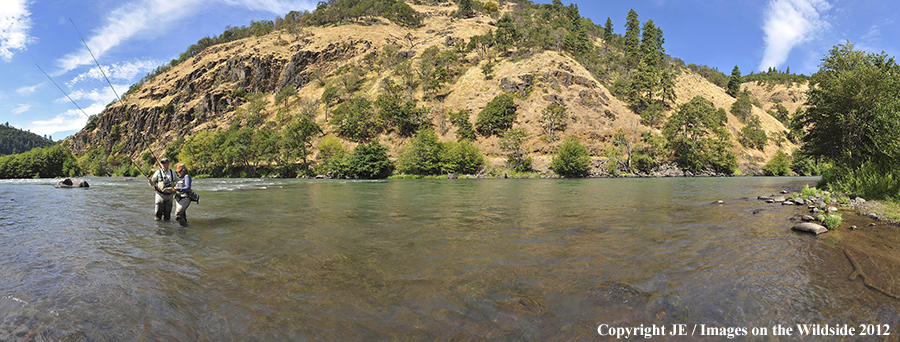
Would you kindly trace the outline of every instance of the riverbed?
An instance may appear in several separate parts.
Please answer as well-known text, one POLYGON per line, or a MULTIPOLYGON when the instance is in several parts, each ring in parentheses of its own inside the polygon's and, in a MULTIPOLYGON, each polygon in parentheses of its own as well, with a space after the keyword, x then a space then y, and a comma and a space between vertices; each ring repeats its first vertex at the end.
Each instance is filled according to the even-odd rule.
MULTIPOLYGON (((767 328, 767 335, 741 337, 745 340, 773 340, 774 324, 889 325, 891 336, 854 336, 852 340, 890 340, 900 334, 900 302, 848 277, 855 270, 834 239, 790 231, 799 208, 764 203, 755 197, 814 185, 817 178, 742 178, 409 180, 382 181, 247 179, 195 179, 193 186, 202 198, 188 209, 189 227, 153 220, 153 192, 144 179, 88 178, 90 189, 55 189, 53 179, 0 181, 0 340, 57 340, 68 337, 95 341, 360 340, 602 340, 598 326, 678 325, 752 329, 767 328)), ((720 336, 693 336, 693 340, 722 340, 720 336)))

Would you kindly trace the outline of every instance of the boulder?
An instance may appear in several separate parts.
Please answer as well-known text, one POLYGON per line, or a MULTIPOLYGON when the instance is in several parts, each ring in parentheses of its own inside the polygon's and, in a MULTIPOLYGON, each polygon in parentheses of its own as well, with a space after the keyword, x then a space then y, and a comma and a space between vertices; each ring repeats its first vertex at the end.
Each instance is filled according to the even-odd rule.
POLYGON ((792 227, 793 230, 812 233, 818 235, 824 233, 828 231, 824 226, 814 223, 810 222, 804 222, 796 225, 792 227))
POLYGON ((776 196, 773 198, 774 202, 785 202, 786 199, 785 196, 781 195, 777 196, 776 196))
POLYGON ((809 215, 802 215, 800 218, 802 221, 807 222, 815 221, 815 218, 809 215))
POLYGON ((760 200, 766 201, 772 199, 771 197, 765 196, 758 196, 757 199, 760 200))
POLYGON ((74 180, 70 178, 66 178, 63 180, 58 182, 55 186, 57 188, 86 188, 90 186, 85 180, 77 179, 74 180))

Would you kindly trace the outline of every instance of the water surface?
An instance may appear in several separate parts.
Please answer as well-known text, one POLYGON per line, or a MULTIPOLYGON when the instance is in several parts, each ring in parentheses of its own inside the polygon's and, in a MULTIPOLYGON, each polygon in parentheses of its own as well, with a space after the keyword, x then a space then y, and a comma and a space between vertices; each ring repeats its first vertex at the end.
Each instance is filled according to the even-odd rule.
POLYGON ((888 324, 900 334, 899 303, 847 278, 853 270, 841 251, 825 238, 791 232, 791 218, 800 209, 764 204, 755 197, 815 184, 813 178, 690 178, 668 179, 333 181, 326 180, 197 179, 193 185, 203 198, 188 209, 189 228, 153 220, 153 192, 142 179, 88 178, 90 189, 54 189, 55 180, 0 181, 0 340, 54 340, 80 333, 94 341, 157 340, 178 341, 279 340, 598 340, 597 325, 631 326, 674 323, 750 327, 811 323, 830 324, 888 324))

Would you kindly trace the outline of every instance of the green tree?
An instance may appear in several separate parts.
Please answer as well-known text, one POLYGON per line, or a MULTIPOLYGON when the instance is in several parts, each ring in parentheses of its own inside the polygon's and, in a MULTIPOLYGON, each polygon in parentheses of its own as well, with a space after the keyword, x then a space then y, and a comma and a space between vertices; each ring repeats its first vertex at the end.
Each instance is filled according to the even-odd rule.
POLYGON ((501 150, 507 153, 507 164, 510 169, 520 172, 526 172, 531 169, 532 159, 526 156, 526 152, 524 148, 524 144, 528 136, 524 128, 516 128, 506 131, 500 141, 500 146, 501 150))
POLYGON ((674 154, 676 161, 683 167, 695 173, 707 167, 711 167, 718 172, 733 173, 737 166, 736 155, 729 150, 733 147, 729 140, 730 135, 725 127, 727 119, 724 109, 717 110, 711 102, 701 96, 697 96, 689 102, 679 105, 676 111, 664 126, 663 131, 667 141, 667 146, 674 154))
POLYGON ((768 137, 765 131, 762 129, 760 119, 757 115, 752 115, 750 119, 748 119, 746 125, 741 129, 740 134, 739 141, 744 147, 755 148, 761 151, 764 149, 768 142, 768 137))
POLYGON ((331 124, 336 127, 336 131, 339 135, 356 142, 363 141, 369 141, 382 131, 384 126, 383 119, 377 114, 376 110, 368 99, 361 97, 357 97, 348 102, 342 104, 335 109, 331 124))
POLYGON ((507 55, 509 51, 515 47, 520 37, 520 35, 509 13, 505 13, 497 22, 497 29, 495 37, 496 46, 501 56, 507 55))
POLYGON ((476 130, 485 136, 496 135, 510 129, 515 119, 516 115, 517 106, 514 101, 514 95, 505 93, 493 98, 479 114, 476 123, 476 130))
POLYGON ((550 141, 556 141, 554 134, 555 131, 564 131, 566 127, 566 122, 568 118, 567 108, 557 104, 550 104, 542 110, 542 114, 540 118, 540 123, 547 132, 549 142, 550 141))
POLYGON ((612 44, 615 36, 614 35, 614 27, 610 17, 608 17, 603 30, 603 37, 604 41, 608 44, 612 44))
POLYGON ((289 124, 281 130, 281 140, 280 153, 284 162, 291 164, 298 159, 300 160, 300 171, 306 173, 309 169, 309 163, 308 158, 311 153, 313 139, 317 137, 323 133, 321 128, 310 116, 301 114, 294 117, 289 124))
POLYGON ((726 91, 727 94, 733 97, 737 97, 740 92, 740 86, 742 82, 741 77, 741 72, 736 64, 732 72, 731 76, 728 80, 726 91))
POLYGON ((869 162, 888 165, 900 165, 900 113, 900 66, 885 54, 871 54, 855 50, 852 44, 847 43, 833 47, 823 60, 819 71, 812 76, 808 93, 808 108, 799 115, 799 124, 808 132, 802 139, 802 149, 806 155, 825 158, 834 162, 836 167, 854 170, 869 162))
POLYGON ((459 8, 457 12, 460 18, 470 18, 475 15, 474 6, 474 0, 459 0, 459 8))
POLYGON ((475 140, 476 136, 476 132, 472 127, 472 125, 469 120, 470 113, 465 109, 461 109, 456 112, 450 112, 449 114, 451 122, 454 125, 458 127, 456 134, 457 140, 475 140))
POLYGON ((552 158, 550 168, 556 173, 564 177, 569 178, 584 177, 588 172, 590 165, 590 156, 586 147, 573 135, 568 135, 558 149, 558 153, 552 158))
POLYGON ((436 133, 431 129, 425 129, 418 132, 415 138, 410 140, 408 145, 403 149, 398 157, 397 166, 397 171, 407 174, 424 175, 435 175, 443 173, 443 146, 438 140, 436 133))
POLYGON ((781 150, 778 150, 775 156, 772 157, 762 169, 766 174, 770 176, 785 176, 791 172, 791 158, 781 150))
POLYGON ((749 118, 751 118, 753 105, 751 99, 747 93, 741 93, 731 107, 730 112, 736 117, 743 123, 747 123, 749 118))
POLYGON ((626 64, 630 67, 636 67, 640 60, 640 39, 641 35, 640 28, 640 23, 638 19, 638 14, 632 8, 628 13, 626 20, 624 40, 625 47, 624 45, 626 64))
POLYGON ((351 173, 355 178, 364 179, 381 179, 386 178, 393 173, 394 167, 387 154, 387 147, 377 142, 371 142, 366 144, 361 144, 356 147, 348 158, 348 166, 351 173))
POLYGON ((483 166, 485 162, 485 158, 477 146, 473 144, 470 140, 462 140, 458 142, 450 142, 444 143, 444 149, 445 154, 443 160, 445 171, 449 173, 456 172, 464 174, 476 174, 483 166))
POLYGON ((417 108, 414 102, 410 101, 403 101, 399 94, 383 94, 376 100, 377 114, 382 120, 384 124, 388 129, 396 132, 402 136, 406 137, 410 136, 420 129, 430 124, 426 115, 428 109, 424 108, 417 108))

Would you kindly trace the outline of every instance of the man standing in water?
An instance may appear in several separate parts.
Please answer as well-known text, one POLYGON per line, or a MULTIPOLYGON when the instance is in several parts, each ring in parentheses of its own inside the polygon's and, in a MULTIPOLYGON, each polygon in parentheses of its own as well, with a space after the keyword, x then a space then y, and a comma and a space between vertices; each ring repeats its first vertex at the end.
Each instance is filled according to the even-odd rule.
POLYGON ((186 211, 191 201, 191 178, 184 164, 179 163, 176 167, 176 171, 180 178, 175 186, 176 219, 181 226, 187 226, 186 211))
POLYGON ((155 204, 155 220, 159 221, 161 219, 170 220, 172 208, 172 198, 175 191, 173 187, 178 178, 174 171, 168 168, 169 162, 167 158, 163 158, 159 161, 161 166, 148 181, 156 189, 155 204))

